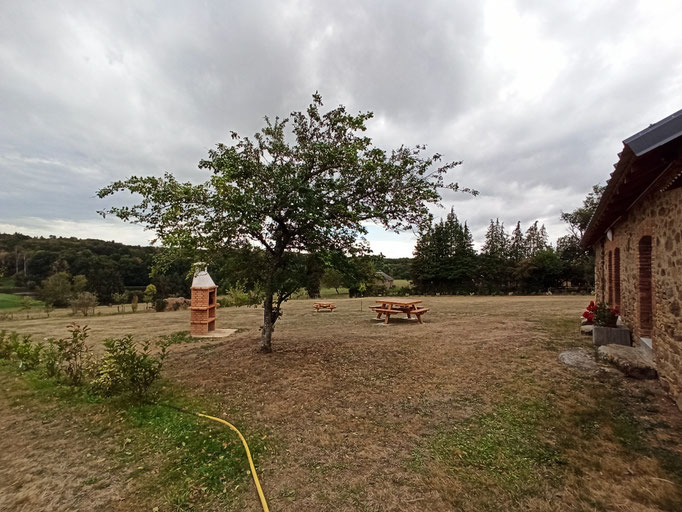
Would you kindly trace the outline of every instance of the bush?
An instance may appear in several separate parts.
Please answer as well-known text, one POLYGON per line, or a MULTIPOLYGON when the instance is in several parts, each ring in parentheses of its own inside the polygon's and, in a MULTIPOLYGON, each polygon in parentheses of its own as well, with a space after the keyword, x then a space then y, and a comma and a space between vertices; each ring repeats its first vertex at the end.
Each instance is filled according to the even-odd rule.
POLYGON ((402 287, 395 287, 389 290, 390 295, 397 296, 404 296, 415 295, 417 291, 410 286, 404 286, 402 287))
POLYGON ((157 291, 156 287, 152 284, 148 284, 144 290, 144 294, 143 298, 146 303, 150 303, 154 302, 156 297, 157 291))
POLYGON ((91 383, 91 389, 102 396, 111 396, 129 393, 138 399, 145 398, 149 393, 151 386, 159 377, 167 351, 167 344, 161 344, 161 353, 157 356, 150 355, 150 341, 143 342, 141 351, 139 351, 131 335, 127 335, 121 338, 111 338, 104 341, 106 351, 95 367, 95 376, 91 383))
POLYGON ((85 370, 90 359, 90 350, 85 342, 89 335, 89 330, 88 326, 80 326, 72 322, 67 328, 71 334, 71 338, 51 339, 48 342, 48 346, 46 370, 48 373, 53 372, 53 376, 59 376, 63 371, 71 384, 78 385, 83 381, 85 374, 85 370))
POLYGON ((98 304, 97 296, 90 292, 81 292, 74 298, 70 302, 71 307, 74 315, 79 312, 86 316, 90 313, 94 315, 95 308, 98 304))
POLYGON ((47 345, 44 349, 42 355, 42 361, 44 370, 47 377, 56 378, 60 376, 61 372, 61 360, 60 353, 54 338, 49 338, 47 345))
POLYGON ((165 311, 166 305, 166 300, 164 299, 157 299, 155 302, 155 309, 157 312, 161 312, 165 311))
MULTIPOLYGON (((12 335, 7 334, 6 330, 2 330, 0 333, 0 359, 9 359, 13 351, 10 339, 12 335)), ((18 336, 17 333, 13 333, 13 335, 18 336)))
POLYGON ((40 365, 40 356, 43 349, 43 345, 38 343, 33 343, 30 335, 21 336, 15 332, 8 334, 4 330, 0 332, 0 358, 7 359, 16 359, 19 363, 19 368, 26 370, 34 369, 40 365))
POLYGON ((221 307, 229 307, 234 306, 238 307, 243 306, 256 306, 263 302, 263 294, 259 289, 247 291, 239 282, 237 284, 227 289, 225 296, 220 299, 219 303, 221 307))
POLYGON ((40 343, 33 343, 29 334, 22 337, 22 341, 15 346, 13 356, 18 361, 20 370, 31 370, 37 368, 39 365, 41 360, 40 356, 44 346, 40 343))

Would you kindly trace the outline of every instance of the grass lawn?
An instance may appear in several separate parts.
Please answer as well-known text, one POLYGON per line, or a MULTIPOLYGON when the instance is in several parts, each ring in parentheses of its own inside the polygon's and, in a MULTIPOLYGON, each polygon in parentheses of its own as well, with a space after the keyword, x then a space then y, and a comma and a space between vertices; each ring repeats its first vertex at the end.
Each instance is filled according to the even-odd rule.
MULTIPOLYGON (((274 333, 274 354, 264 355, 256 352, 262 310, 255 308, 220 308, 217 327, 238 328, 238 333, 222 341, 205 341, 173 346, 165 369, 166 393, 181 389, 182 402, 235 422, 255 446, 259 475, 272 511, 470 511, 525 510, 682 511, 682 415, 655 381, 633 381, 606 367, 592 375, 564 367, 558 360, 559 352, 576 346, 591 350, 590 339, 578 335, 578 319, 589 297, 423 297, 425 325, 397 318, 384 326, 368 309, 373 299, 337 299, 335 312, 314 313, 311 300, 290 301, 274 333)), ((0 510, 133 510, 261 510, 251 480, 239 477, 240 464, 217 463, 239 458, 232 434, 185 422, 157 406, 129 407, 73 395, 0 364, 0 510)), ((155 337, 188 328, 188 312, 103 315, 79 320, 92 328, 92 342, 98 346, 105 337, 129 332, 141 337, 155 337)), ((0 328, 43 336, 63 335, 70 317, 52 314, 49 319, 0 321, 0 328)))
MULTIPOLYGON (((0 310, 7 309, 18 309, 21 307, 24 297, 17 295, 10 294, 0 293, 0 310)), ((30 305, 34 308, 42 306, 42 301, 32 300, 30 305)))

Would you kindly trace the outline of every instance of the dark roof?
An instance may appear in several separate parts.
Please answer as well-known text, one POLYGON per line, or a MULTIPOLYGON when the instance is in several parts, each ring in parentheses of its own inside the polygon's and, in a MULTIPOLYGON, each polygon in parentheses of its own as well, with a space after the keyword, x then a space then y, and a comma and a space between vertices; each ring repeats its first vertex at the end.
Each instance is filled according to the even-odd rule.
POLYGON ((378 271, 375 273, 376 277, 379 277, 386 281, 393 281, 394 279, 389 275, 381 271, 378 271))
POLYGON ((681 136, 682 134, 682 109, 673 114, 624 140, 623 143, 631 149, 636 156, 640 156, 664 144, 681 136))
POLYGON ((682 151, 682 110, 673 114, 624 140, 624 146, 599 203, 581 240, 581 245, 586 248, 593 245, 632 207, 654 190, 664 189, 679 176, 682 151))

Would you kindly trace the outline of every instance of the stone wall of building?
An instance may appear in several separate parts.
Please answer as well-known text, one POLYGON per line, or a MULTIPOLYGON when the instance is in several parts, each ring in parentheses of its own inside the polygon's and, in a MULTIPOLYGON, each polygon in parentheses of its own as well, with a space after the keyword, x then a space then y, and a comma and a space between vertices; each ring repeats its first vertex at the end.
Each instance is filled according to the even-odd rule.
POLYGON ((609 240, 605 237, 594 247, 596 260, 595 277, 596 297, 598 301, 609 302, 620 309, 623 322, 632 329, 636 340, 642 337, 651 337, 654 354, 663 386, 669 391, 682 410, 682 187, 667 191, 656 191, 629 211, 625 217, 612 228, 613 239, 609 240), (651 288, 647 290, 646 281, 648 244, 650 236, 651 288), (651 319, 647 321, 647 301, 651 302, 651 319), (621 288, 618 292, 618 273, 621 288))

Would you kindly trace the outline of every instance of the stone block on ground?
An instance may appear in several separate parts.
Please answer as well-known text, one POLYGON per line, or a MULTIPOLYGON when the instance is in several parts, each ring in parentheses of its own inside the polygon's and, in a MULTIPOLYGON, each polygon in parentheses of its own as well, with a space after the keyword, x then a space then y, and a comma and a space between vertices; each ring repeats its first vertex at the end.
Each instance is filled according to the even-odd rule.
POLYGON ((592 332, 594 345, 598 346, 607 345, 616 345, 631 346, 631 334, 629 329, 625 327, 604 327, 595 325, 592 332))
POLYGON ((613 365, 624 374, 629 377, 640 379, 653 379, 657 378, 658 374, 652 359, 643 351, 637 348, 619 345, 605 345, 599 347, 597 352, 600 359, 613 365))
POLYGON ((593 333, 593 328, 594 326, 590 324, 591 325, 581 325, 580 332, 585 335, 590 335, 590 337, 593 333))
POLYGON ((581 348, 561 352, 559 356, 559 361, 566 365, 581 371, 595 373, 600 370, 599 366, 595 360, 593 352, 581 348))

